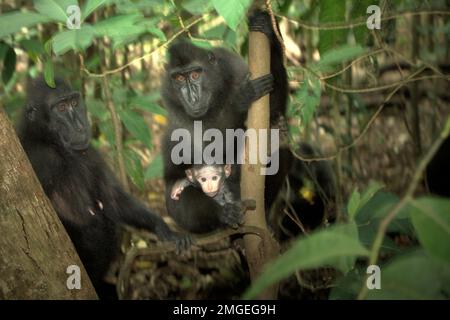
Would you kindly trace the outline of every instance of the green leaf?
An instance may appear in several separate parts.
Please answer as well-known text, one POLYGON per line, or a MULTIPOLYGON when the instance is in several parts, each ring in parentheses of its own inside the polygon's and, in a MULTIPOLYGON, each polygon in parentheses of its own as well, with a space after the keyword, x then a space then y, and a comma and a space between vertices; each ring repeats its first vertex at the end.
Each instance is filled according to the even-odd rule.
POLYGON ((46 55, 50 57, 52 54, 52 49, 53 43, 52 38, 48 39, 44 44, 44 50, 46 54, 46 55))
POLYGON ((73 50, 82 50, 90 46, 92 42, 94 35, 94 30, 91 26, 87 25, 83 25, 80 29, 76 29, 64 31, 57 33, 53 38, 53 50, 56 55, 61 55, 72 49, 73 50))
POLYGON ((109 113, 103 101, 94 98, 90 96, 88 96, 86 100, 86 104, 88 112, 94 117, 100 120, 105 120, 109 117, 109 113))
POLYGON ((444 198, 423 197, 413 202, 412 205, 413 209, 411 215, 412 222, 417 232, 420 243, 430 255, 447 263, 450 264, 450 199, 444 198))
POLYGON ((305 73, 305 78, 300 88, 295 95, 295 99, 296 103, 300 105, 300 110, 301 124, 303 127, 310 123, 313 118, 316 109, 320 103, 321 93, 320 80, 316 77, 308 72, 305 73))
POLYGON ((361 288, 361 286, 364 280, 363 274, 366 274, 362 270, 356 269, 346 274, 336 280, 333 286, 329 295, 329 300, 354 300, 357 296, 357 295, 361 288))
POLYGON ((368 188, 361 196, 359 192, 355 191, 354 191, 349 201, 348 208, 349 217, 352 221, 353 220, 355 219, 356 215, 359 211, 383 186, 380 184, 376 182, 371 181, 368 188))
POLYGON ((82 15, 81 19, 84 20, 93 12, 98 9, 110 1, 108 0, 87 0, 81 11, 82 11, 82 15))
POLYGON ((212 0, 213 5, 216 10, 218 14, 222 16, 227 24, 231 29, 235 30, 245 15, 246 12, 251 3, 251 0, 212 0))
POLYGON ((34 5, 35 9, 40 13, 54 20, 61 22, 66 23, 68 18, 67 12, 67 8, 72 5, 78 5, 78 2, 75 0, 35 0, 34 5))
POLYGON ((370 290, 368 294, 368 299, 381 299, 385 300, 402 299, 412 299, 416 300, 423 299, 445 299, 441 292, 446 283, 450 280, 450 270, 448 266, 441 265, 421 251, 416 252, 401 256, 396 258, 386 266, 381 267, 381 289, 370 290))
POLYGON ((6 44, 3 44, 7 46, 3 61, 2 80, 5 85, 9 82, 13 75, 16 67, 16 54, 14 48, 6 44))
POLYGON ((209 12, 212 8, 212 5, 210 0, 184 0, 181 5, 183 9, 194 15, 198 15, 209 12))
POLYGON ((47 16, 35 13, 27 12, 14 11, 14 12, 7 13, 0 15, 0 38, 3 38, 9 35, 20 31, 22 28, 29 27, 36 25, 36 24, 48 22, 50 20, 47 16))
POLYGON ((151 137, 150 132, 146 123, 140 114, 130 111, 126 110, 121 112, 120 110, 119 115, 123 123, 127 129, 134 137, 138 139, 142 142, 151 150, 151 137))
POLYGON ((133 183, 137 186, 140 191, 144 191, 145 184, 142 165, 139 157, 133 150, 129 149, 125 149, 124 156, 125 167, 127 174, 131 179, 133 183))
POLYGON ((105 36, 110 37, 114 44, 113 47, 116 48, 121 45, 134 41, 139 35, 147 31, 147 28, 145 24, 137 24, 145 20, 141 13, 135 13, 137 14, 120 15, 105 19, 99 22, 94 25, 94 31, 96 36, 105 36))
POLYGON ((39 41, 35 39, 24 39, 20 42, 20 46, 32 57, 36 57, 44 53, 45 52, 43 44, 39 41))
POLYGON ((315 69, 321 71, 328 71, 332 67, 339 64, 349 61, 359 56, 365 52, 365 49, 359 45, 344 45, 337 48, 328 51, 322 54, 320 61, 314 66, 311 66, 315 69))
MULTIPOLYGON (((345 4, 340 1, 330 0, 321 0, 320 3, 319 22, 323 24, 330 23, 337 23, 345 21, 345 11, 346 7, 345 4)), ((323 30, 319 31, 319 51, 321 55, 333 48, 341 44, 346 42, 346 35, 349 31, 341 28, 336 30, 323 30)))
POLYGON ((150 179, 159 178, 163 176, 163 160, 161 154, 158 154, 148 167, 145 172, 145 176, 144 174, 145 179, 150 179))
MULTIPOLYGON (((157 100, 154 95, 147 95, 145 96, 137 96, 132 98, 130 102, 130 106, 135 107, 141 110, 147 111, 152 113, 160 115, 167 116, 167 110, 166 110, 160 106, 155 102, 157 100)), ((159 95, 156 97, 159 98, 159 95)))
POLYGON ((198 47, 204 49, 211 49, 214 47, 206 40, 200 40, 196 39, 191 41, 192 43, 193 44, 198 47))
MULTIPOLYGON (((352 1, 351 4, 350 15, 353 21, 354 20, 358 20, 358 18, 363 19, 368 16, 367 15, 366 10, 372 3, 373 5, 373 0, 361 0, 357 1, 352 1)), ((368 34, 368 29, 365 23, 364 25, 358 26, 353 28, 353 32, 357 43, 364 44, 365 42, 366 35, 368 34)))
POLYGON ((48 86, 52 87, 50 88, 54 88, 56 87, 54 77, 54 69, 52 61, 49 59, 48 58, 45 62, 44 67, 44 78, 48 86))
POLYGON ((351 261, 347 258, 354 260, 357 256, 368 256, 369 252, 366 248, 362 246, 358 239, 355 224, 345 224, 343 225, 336 225, 327 229, 316 232, 307 237, 300 239, 293 243, 292 247, 281 256, 274 262, 269 265, 263 273, 244 294, 244 298, 248 299, 256 297, 258 293, 268 286, 294 273, 295 271, 327 266, 333 266, 338 268, 347 269, 351 261))
POLYGON ((361 195, 360 194, 357 190, 354 190, 349 200, 347 208, 349 217, 350 220, 354 220, 355 215, 357 211, 360 206, 361 195))
POLYGON ((167 39, 165 35, 159 28, 155 27, 149 27, 147 28, 148 32, 149 32, 155 36, 160 40, 164 42, 168 40, 167 39))

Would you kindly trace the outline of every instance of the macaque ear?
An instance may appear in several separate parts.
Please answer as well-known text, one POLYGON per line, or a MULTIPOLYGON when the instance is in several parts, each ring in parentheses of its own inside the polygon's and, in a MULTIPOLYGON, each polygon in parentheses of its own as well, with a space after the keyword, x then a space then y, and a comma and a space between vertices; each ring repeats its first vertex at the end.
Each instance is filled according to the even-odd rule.
POLYGON ((231 164, 227 164, 224 166, 224 170, 226 178, 228 178, 231 174, 231 164))
POLYGON ((188 169, 186 170, 185 171, 187 178, 190 182, 194 182, 193 171, 194 170, 188 169))

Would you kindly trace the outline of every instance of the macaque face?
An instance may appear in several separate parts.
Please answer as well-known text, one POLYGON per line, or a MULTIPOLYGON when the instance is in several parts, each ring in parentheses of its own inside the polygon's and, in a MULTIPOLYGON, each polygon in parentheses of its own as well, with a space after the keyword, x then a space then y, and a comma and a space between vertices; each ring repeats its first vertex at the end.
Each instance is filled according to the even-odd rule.
POLYGON ((229 176, 231 172, 230 165, 220 166, 210 166, 206 165, 199 168, 194 168, 186 170, 187 178, 192 182, 197 182, 200 186, 205 194, 210 197, 215 197, 219 192, 222 186, 225 179, 229 176))

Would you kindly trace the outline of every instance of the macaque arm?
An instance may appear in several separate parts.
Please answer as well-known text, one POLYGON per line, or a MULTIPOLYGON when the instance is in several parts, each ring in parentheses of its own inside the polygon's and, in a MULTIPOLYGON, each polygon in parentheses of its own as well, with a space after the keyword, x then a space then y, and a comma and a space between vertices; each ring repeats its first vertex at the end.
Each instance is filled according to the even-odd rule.
POLYGON ((182 192, 187 186, 191 184, 191 182, 186 178, 182 179, 180 179, 176 181, 172 187, 171 194, 171 198, 174 200, 179 200, 179 197, 182 192))

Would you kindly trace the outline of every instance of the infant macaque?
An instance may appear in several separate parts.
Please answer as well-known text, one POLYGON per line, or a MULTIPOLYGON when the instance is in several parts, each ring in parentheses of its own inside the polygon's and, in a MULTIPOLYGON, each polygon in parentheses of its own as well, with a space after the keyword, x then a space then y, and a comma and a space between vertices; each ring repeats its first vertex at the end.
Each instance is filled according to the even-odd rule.
POLYGON ((233 204, 236 202, 231 191, 225 181, 231 174, 231 164, 226 164, 224 165, 198 165, 186 170, 186 174, 187 178, 178 180, 173 186, 171 192, 171 198, 175 200, 179 200, 179 197, 182 192, 187 186, 192 185, 196 187, 200 187, 206 195, 213 198, 219 205, 223 206, 226 204, 233 204))

